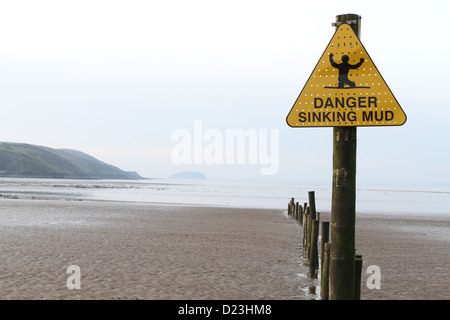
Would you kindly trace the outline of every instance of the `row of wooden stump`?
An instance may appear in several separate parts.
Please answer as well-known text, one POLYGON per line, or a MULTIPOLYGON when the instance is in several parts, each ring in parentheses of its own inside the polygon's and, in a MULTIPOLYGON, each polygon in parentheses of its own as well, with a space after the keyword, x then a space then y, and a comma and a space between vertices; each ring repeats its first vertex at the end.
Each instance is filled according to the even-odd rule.
MULTIPOLYGON (((298 222, 303 229, 302 236, 302 246, 309 265, 309 271, 308 276, 311 278, 318 278, 319 266, 319 233, 320 213, 316 212, 315 201, 315 191, 308 192, 309 204, 305 202, 302 206, 292 198, 288 204, 288 215, 298 222)), ((331 244, 329 239, 330 235, 330 221, 322 221, 321 225, 320 258, 320 277, 321 281, 320 288, 320 295, 322 300, 329 300, 330 265, 330 260, 331 244)), ((356 254, 355 259, 355 300, 360 300, 361 275, 362 269, 362 256, 356 254)))

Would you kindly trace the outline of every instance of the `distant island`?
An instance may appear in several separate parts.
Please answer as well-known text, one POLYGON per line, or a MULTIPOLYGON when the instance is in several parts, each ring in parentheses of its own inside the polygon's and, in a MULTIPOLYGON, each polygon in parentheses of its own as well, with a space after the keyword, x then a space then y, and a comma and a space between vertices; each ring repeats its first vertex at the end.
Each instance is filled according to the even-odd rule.
POLYGON ((200 172, 192 171, 184 171, 186 172, 182 172, 174 174, 169 177, 169 179, 207 179, 205 175, 200 172))
POLYGON ((138 173, 124 171, 116 167, 98 160, 91 156, 80 151, 68 149, 54 149, 47 147, 21 143, 0 142, 0 177, 39 178, 80 179, 123 179, 130 180, 143 179, 138 173))

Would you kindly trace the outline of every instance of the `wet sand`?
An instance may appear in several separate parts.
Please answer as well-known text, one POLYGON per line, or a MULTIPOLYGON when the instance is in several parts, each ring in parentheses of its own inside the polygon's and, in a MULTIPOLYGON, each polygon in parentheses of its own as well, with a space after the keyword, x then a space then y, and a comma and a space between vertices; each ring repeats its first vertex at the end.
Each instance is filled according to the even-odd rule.
POLYGON ((361 293, 363 299, 384 299, 395 300, 399 299, 430 300, 450 300, 450 216, 410 215, 405 213, 401 217, 396 215, 362 214, 357 217, 356 228, 356 251, 363 256, 363 269, 361 293), (366 283, 368 276, 367 267, 371 265, 379 265, 381 273, 381 289, 368 290, 366 283))
MULTIPOLYGON (((450 300, 450 270, 448 266, 450 259, 450 215, 405 214, 391 213, 365 213, 357 213, 356 222, 356 253, 362 255, 363 263, 361 282, 361 300, 450 300), (379 266, 381 275, 381 289, 368 289, 367 282, 374 271, 368 273, 368 267, 373 265, 379 266)), ((325 213, 320 216, 321 221, 331 221, 330 213, 325 213)))
MULTIPOLYGON (((307 288, 317 286, 319 281, 306 278, 308 267, 303 264, 300 226, 282 211, 217 207, 205 207, 90 201, 42 200, 0 199, 0 299, 230 299, 273 300, 312 299, 307 288), (66 283, 70 275, 65 272, 69 265, 78 265, 81 271, 81 289, 68 290, 66 283)), ((370 214, 364 213, 357 216, 357 253, 363 255, 362 299, 450 299, 449 278, 450 219, 444 216, 438 217, 370 214), (381 289, 369 290, 365 284, 369 276, 366 272, 368 265, 378 265, 381 271, 381 289)), ((321 213, 321 221, 329 221, 329 213, 321 213)))
POLYGON ((305 293, 298 287, 307 285, 311 280, 297 276, 307 268, 299 264, 300 254, 298 247, 299 227, 281 211, 162 205, 86 201, 0 200, 0 298, 5 299, 305 299, 305 293), (69 265, 79 265, 81 273, 81 289, 68 290, 66 283, 70 275, 65 272, 69 265))

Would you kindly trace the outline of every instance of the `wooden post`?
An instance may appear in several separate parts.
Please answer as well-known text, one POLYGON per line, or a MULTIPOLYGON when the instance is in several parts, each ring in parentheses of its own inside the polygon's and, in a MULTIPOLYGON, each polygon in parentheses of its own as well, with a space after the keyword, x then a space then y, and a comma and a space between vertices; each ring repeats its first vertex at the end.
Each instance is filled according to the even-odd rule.
POLYGON ((316 211, 316 216, 317 230, 313 231, 314 238, 315 244, 315 252, 313 255, 315 262, 316 269, 318 269, 319 265, 319 250, 318 252, 319 240, 320 222, 320 221, 318 218, 318 214, 316 211))
POLYGON ((295 220, 295 203, 293 203, 291 204, 292 208, 291 211, 292 209, 292 216, 295 220))
POLYGON ((291 208, 292 206, 291 211, 293 217, 295 213, 295 205, 294 198, 291 198, 291 208))
MULTIPOLYGON (((355 296, 354 290, 355 284, 355 209, 356 187, 356 161, 357 127, 341 126, 343 127, 333 127, 333 168, 332 191, 331 230, 330 280, 330 290, 329 295, 331 300, 352 300, 355 296)), ((350 26, 358 37, 360 36, 360 16, 354 14, 336 15, 336 29, 340 23, 351 22, 350 26)))
POLYGON ((294 219, 297 220, 298 220, 298 216, 299 202, 296 202, 295 207, 295 214, 294 219))
POLYGON ((303 225, 303 213, 302 206, 299 206, 298 209, 299 211, 298 220, 301 226, 303 225))
POLYGON ((306 210, 303 216, 303 246, 305 253, 306 251, 306 243, 307 227, 307 217, 308 215, 307 210, 306 210))
POLYGON ((323 270, 321 280, 321 300, 329 300, 329 270, 330 254, 330 250, 331 244, 329 243, 325 243, 324 249, 323 264, 323 270))
POLYGON ((324 256, 324 250, 325 244, 329 242, 329 230, 330 222, 326 221, 324 221, 322 222, 321 243, 321 274, 323 275, 324 256))
POLYGON ((309 260, 310 255, 311 233, 312 235, 312 221, 313 221, 311 212, 310 207, 307 208, 309 208, 308 212, 307 227, 307 237, 306 241, 307 243, 306 247, 307 251, 307 256, 309 260))
POLYGON ((356 255, 355 258, 355 300, 360 300, 361 286, 361 280, 362 268, 363 260, 361 255, 356 255))
POLYGON ((303 233, 305 244, 304 242, 303 246, 306 252, 306 247, 307 243, 306 241, 308 238, 308 223, 309 217, 308 207, 306 207, 305 218, 305 223, 303 225, 303 233))
POLYGON ((310 191, 308 192, 309 202, 310 212, 312 220, 315 220, 316 218, 316 214, 315 197, 315 193, 314 191, 310 191))
POLYGON ((310 248, 310 252, 309 261, 310 259, 309 274, 310 278, 314 278, 318 277, 316 272, 318 268, 318 243, 319 225, 319 221, 317 220, 312 220, 312 227, 310 248))

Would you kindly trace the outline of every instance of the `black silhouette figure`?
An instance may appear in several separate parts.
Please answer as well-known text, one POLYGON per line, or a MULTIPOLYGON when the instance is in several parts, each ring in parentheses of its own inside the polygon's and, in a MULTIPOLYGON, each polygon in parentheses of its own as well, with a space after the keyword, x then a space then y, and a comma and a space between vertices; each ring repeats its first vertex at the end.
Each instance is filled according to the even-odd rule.
POLYGON ((348 55, 343 55, 342 58, 342 63, 338 64, 333 60, 334 53, 330 53, 329 56, 330 61, 331 65, 339 70, 338 85, 339 88, 343 88, 345 84, 346 84, 352 88, 356 88, 355 82, 352 81, 348 79, 348 74, 349 70, 354 69, 356 69, 360 67, 364 61, 364 58, 361 58, 359 63, 352 65, 348 63, 349 59, 348 55))

